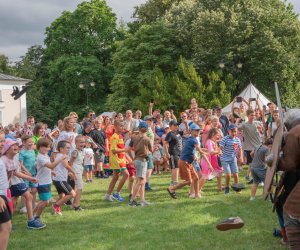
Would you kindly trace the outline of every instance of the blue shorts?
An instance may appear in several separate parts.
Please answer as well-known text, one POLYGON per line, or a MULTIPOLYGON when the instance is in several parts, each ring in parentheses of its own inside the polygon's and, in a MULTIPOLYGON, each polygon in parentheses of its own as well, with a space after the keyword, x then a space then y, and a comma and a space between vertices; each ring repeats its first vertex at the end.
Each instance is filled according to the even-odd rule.
POLYGON ((153 156, 151 152, 149 155, 148 153, 148 160, 147 169, 154 169, 154 167, 153 156))
POLYGON ((24 182, 28 188, 35 188, 39 185, 38 184, 31 182, 27 180, 24 180, 24 182))
POLYGON ((11 185, 10 189, 11 193, 12 198, 13 197, 17 197, 21 196, 26 192, 28 191, 27 185, 23 182, 21 183, 19 183, 15 185, 11 185))
POLYGON ((228 174, 234 173, 238 173, 238 169, 237 160, 235 157, 234 160, 229 162, 227 161, 222 161, 221 159, 221 164, 223 168, 225 173, 228 174))
POLYGON ((84 168, 85 171, 93 171, 94 167, 94 165, 85 165, 84 168))
POLYGON ((39 185, 37 188, 38 193, 39 195, 39 199, 43 201, 45 201, 50 200, 52 196, 51 189, 51 184, 47 184, 43 185, 39 185))
POLYGON ((193 161, 192 164, 196 172, 200 172, 201 170, 201 168, 198 162, 197 161, 193 161))

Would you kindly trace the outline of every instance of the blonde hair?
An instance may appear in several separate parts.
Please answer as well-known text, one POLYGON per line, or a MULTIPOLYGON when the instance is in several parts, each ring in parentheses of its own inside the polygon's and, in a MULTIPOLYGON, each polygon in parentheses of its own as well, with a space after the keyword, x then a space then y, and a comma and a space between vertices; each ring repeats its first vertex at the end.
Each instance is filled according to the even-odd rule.
MULTIPOLYGON (((73 116, 68 116, 64 118, 63 122, 63 126, 62 131, 67 131, 67 127, 70 120, 75 118, 71 117, 73 116)), ((74 132, 76 128, 74 125, 73 132, 74 132)))
POLYGON ((75 116, 78 120, 78 116, 76 112, 71 112, 70 111, 69 116, 73 117, 71 116, 75 116))

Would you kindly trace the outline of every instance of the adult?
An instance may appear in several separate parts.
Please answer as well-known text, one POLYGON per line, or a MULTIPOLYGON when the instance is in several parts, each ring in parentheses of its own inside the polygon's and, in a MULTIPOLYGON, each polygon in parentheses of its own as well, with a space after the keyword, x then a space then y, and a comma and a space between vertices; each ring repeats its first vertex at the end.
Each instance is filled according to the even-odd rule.
POLYGON ((94 121, 94 128, 92 129, 88 135, 93 141, 96 145, 96 147, 94 147, 95 167, 95 177, 100 178, 108 178, 108 177, 103 171, 103 166, 106 152, 109 152, 108 140, 106 136, 106 133, 102 126, 103 118, 101 117, 97 117, 94 121))
POLYGON ((273 138, 276 131, 280 123, 279 112, 278 110, 274 110, 272 113, 272 117, 271 121, 268 126, 268 130, 267 135, 268 138, 273 138))
MULTIPOLYGON (((83 122, 83 134, 86 135, 88 134, 93 130, 94 126, 95 112, 93 111, 89 111, 88 115, 88 119, 83 122)), ((72 120, 73 118, 75 123, 75 120, 72 116, 72 120)))
MULTIPOLYGON (((182 144, 184 145, 185 142, 190 135, 189 125, 193 122, 188 119, 188 114, 185 112, 181 112, 181 114, 180 114, 182 122, 180 124, 178 128, 178 130, 181 134, 182 138, 182 144)), ((177 125, 177 122, 176 123, 177 125)), ((172 129, 171 130, 172 132, 172 129)))
POLYGON ((229 120, 228 120, 227 116, 226 116, 222 114, 222 110, 221 107, 217 106, 215 109, 216 116, 219 118, 219 122, 221 123, 222 127, 221 129, 224 136, 228 135, 229 120))
POLYGON ((241 118, 245 121, 246 121, 247 117, 245 106, 246 103, 247 107, 247 110, 251 108, 250 107, 248 100, 247 102, 243 97, 235 97, 232 103, 232 107, 231 110, 233 114, 234 112, 235 103, 239 103, 239 108, 238 113, 241 118), (241 98, 241 100, 238 99, 241 98))
POLYGON ((138 120, 133 118, 133 114, 131 110, 127 110, 126 112, 126 116, 124 122, 123 121, 124 129, 124 139, 125 143, 126 141, 129 137, 129 132, 133 130, 135 128, 137 128, 139 123, 138 120))
POLYGON ((163 123, 164 125, 167 124, 169 125, 170 121, 175 120, 173 121, 177 121, 177 120, 174 114, 173 110, 169 111, 168 110, 164 112, 164 116, 163 123))
POLYGON ((162 136, 164 133, 164 129, 163 118, 161 114, 159 114, 156 116, 155 131, 155 132, 158 137, 162 137, 162 136))
POLYGON ((32 116, 28 116, 27 119, 27 123, 30 129, 33 130, 33 129, 35 125, 35 118, 32 116))
POLYGON ((82 134, 83 132, 82 128, 79 122, 78 121, 78 116, 76 112, 70 112, 69 116, 73 117, 75 119, 76 125, 75 132, 78 134, 82 134))
POLYGON ((148 111, 149 115, 153 116, 154 120, 154 123, 156 123, 157 116, 161 114, 161 113, 160 109, 155 109, 153 112, 153 109, 154 103, 152 102, 149 103, 149 107, 148 111))

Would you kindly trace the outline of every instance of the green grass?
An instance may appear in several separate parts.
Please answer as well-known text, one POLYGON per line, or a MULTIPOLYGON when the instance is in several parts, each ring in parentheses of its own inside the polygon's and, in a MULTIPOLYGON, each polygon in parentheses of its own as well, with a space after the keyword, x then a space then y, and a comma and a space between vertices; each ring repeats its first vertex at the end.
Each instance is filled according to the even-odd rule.
MULTIPOLYGON (((240 250, 247 249, 287 249, 279 244, 279 239, 272 237, 272 228, 278 226, 276 215, 271 212, 272 204, 261 199, 262 187, 258 191, 258 199, 253 202, 249 201, 250 186, 240 194, 233 192, 228 196, 216 191, 216 181, 208 182, 204 188, 204 193, 202 199, 194 200, 187 198, 188 187, 177 191, 178 200, 172 200, 166 190, 170 180, 169 173, 152 177, 151 182, 156 191, 146 192, 146 199, 153 203, 150 207, 128 207, 127 202, 119 203, 109 203, 102 200, 110 180, 94 180, 93 184, 85 185, 82 200, 83 212, 75 212, 66 206, 62 208, 63 217, 52 216, 50 206, 46 209, 42 217, 42 221, 47 224, 46 228, 40 231, 26 230, 26 216, 16 213, 13 219, 14 229, 10 238, 9 249, 43 249, 73 249, 158 249, 235 249, 240 250), (245 225, 242 229, 223 232, 218 231, 215 227, 216 223, 223 219, 232 216, 239 216, 245 221, 245 225)), ((127 185, 122 194, 127 197, 127 185)))

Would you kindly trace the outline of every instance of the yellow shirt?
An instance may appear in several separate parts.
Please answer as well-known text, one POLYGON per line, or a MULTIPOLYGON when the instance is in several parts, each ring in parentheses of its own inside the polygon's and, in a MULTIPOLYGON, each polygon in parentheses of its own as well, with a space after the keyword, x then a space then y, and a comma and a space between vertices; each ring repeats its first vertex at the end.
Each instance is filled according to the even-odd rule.
POLYGON ((115 169, 126 168, 126 161, 125 154, 124 152, 115 154, 112 153, 113 149, 114 150, 124 149, 125 147, 123 137, 124 136, 114 133, 111 138, 110 144, 109 161, 109 168, 111 169, 115 169))

